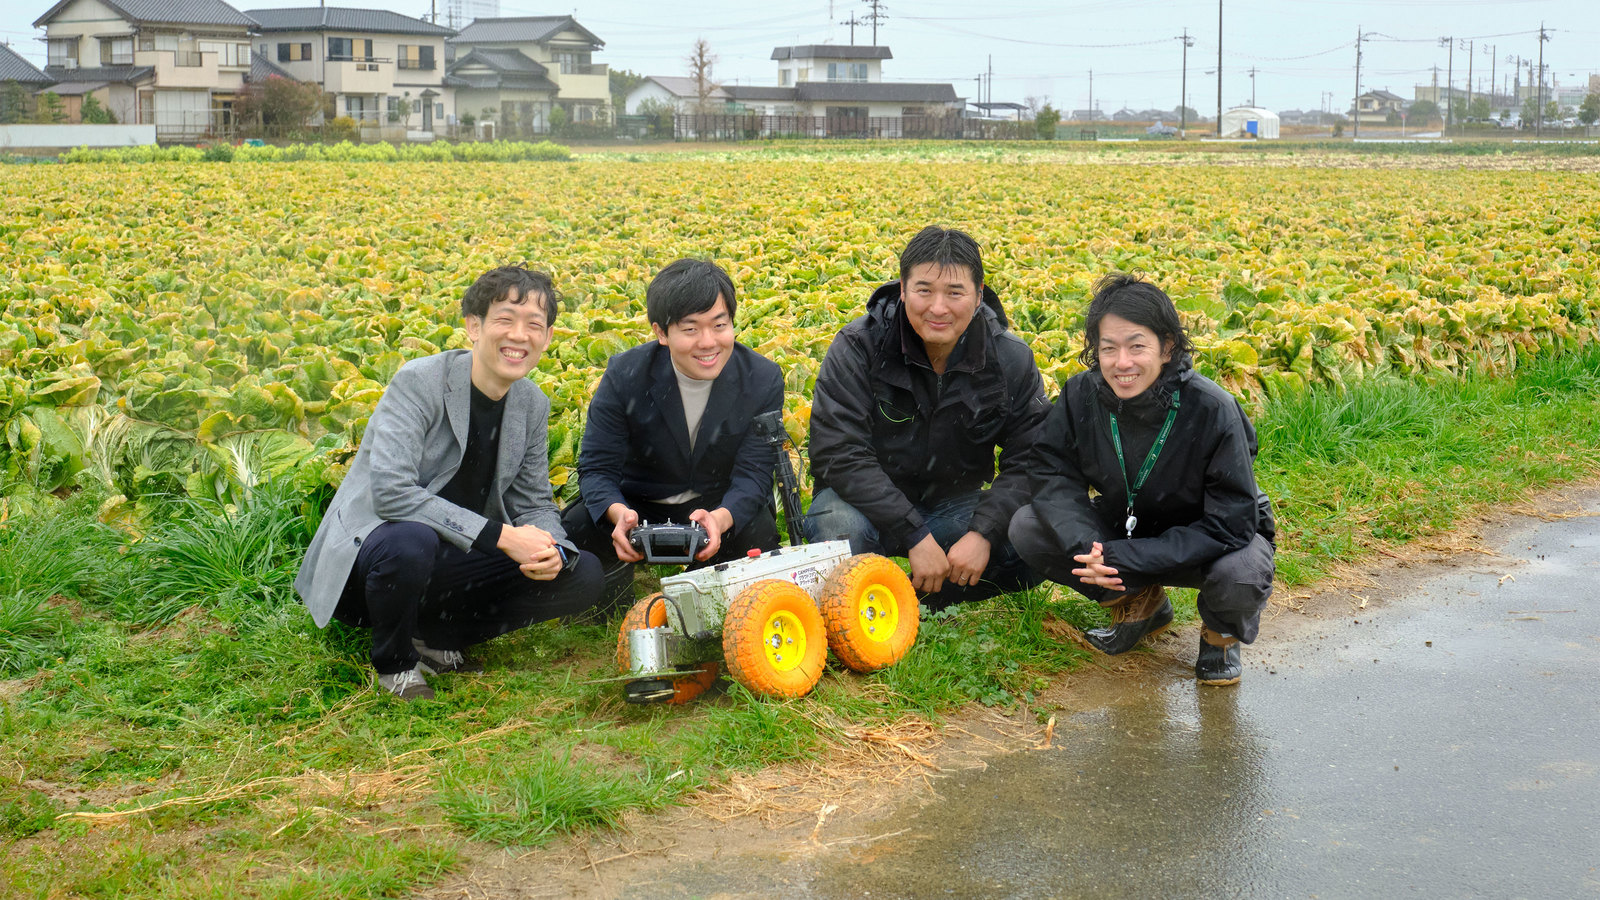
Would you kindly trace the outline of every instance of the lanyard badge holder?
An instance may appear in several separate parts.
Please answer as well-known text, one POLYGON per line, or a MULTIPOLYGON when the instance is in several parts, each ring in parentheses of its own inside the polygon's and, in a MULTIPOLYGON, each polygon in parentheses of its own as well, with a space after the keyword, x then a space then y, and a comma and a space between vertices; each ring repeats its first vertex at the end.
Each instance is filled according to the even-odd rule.
MULTIPOLYGON (((1146 481, 1170 433, 1179 408, 1179 392, 1175 389, 1172 396, 1171 405, 1154 444, 1146 456, 1133 482, 1129 486, 1125 524, 1126 536, 1131 539, 1138 522, 1133 510, 1137 494, 1146 481)), ((1119 464, 1119 470, 1126 476, 1126 467, 1116 413, 1110 413, 1110 423, 1113 441, 1119 464)))

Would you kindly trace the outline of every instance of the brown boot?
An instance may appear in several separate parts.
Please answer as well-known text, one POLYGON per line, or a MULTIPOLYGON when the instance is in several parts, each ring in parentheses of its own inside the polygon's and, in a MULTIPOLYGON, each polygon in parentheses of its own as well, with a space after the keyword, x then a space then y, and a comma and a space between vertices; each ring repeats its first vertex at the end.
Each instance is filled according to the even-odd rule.
POLYGON ((1231 635, 1225 635, 1202 627, 1200 644, 1195 667, 1196 679, 1202 684, 1219 686, 1237 684, 1242 678, 1242 664, 1239 639, 1231 635))
POLYGON ((1113 624, 1108 628, 1093 629, 1084 633, 1084 639, 1092 648, 1109 655, 1117 655, 1129 651, 1144 637, 1158 633, 1170 625, 1173 618, 1173 610, 1162 585, 1152 585, 1108 604, 1112 614, 1113 624))

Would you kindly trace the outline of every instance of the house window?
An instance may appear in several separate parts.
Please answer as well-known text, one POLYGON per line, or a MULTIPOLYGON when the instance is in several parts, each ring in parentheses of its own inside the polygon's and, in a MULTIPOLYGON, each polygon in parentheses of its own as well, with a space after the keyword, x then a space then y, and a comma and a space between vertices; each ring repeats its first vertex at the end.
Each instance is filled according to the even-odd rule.
POLYGON ((809 82, 811 79, 811 71, 810 67, 802 67, 798 69, 797 82, 809 82))
POLYGON ((566 51, 561 51, 553 54, 553 59, 559 66, 560 74, 589 74, 591 67, 591 56, 590 52, 566 51))
POLYGON ((394 96, 387 96, 387 113, 394 115, 398 115, 399 109, 399 98, 394 96))
POLYGON ((100 38, 100 64, 104 66, 133 64, 133 37, 128 37, 100 38))
POLYGON ((215 53, 217 65, 225 67, 236 67, 249 65, 249 45, 232 43, 201 41, 199 45, 201 53, 215 53))
POLYGON ((347 61, 356 60, 367 62, 372 60, 372 39, 328 38, 328 59, 336 61, 347 61))
POLYGON ((278 43, 277 48, 277 58, 279 62, 285 62, 306 61, 312 58, 311 43, 278 43))
POLYGON ((828 81, 867 82, 867 65, 863 63, 828 63, 828 81))
POLYGON ((869 110, 865 107, 851 107, 829 106, 825 108, 825 115, 830 118, 866 118, 869 110))
POLYGON ((138 50, 144 52, 155 50, 155 40, 153 36, 143 35, 138 36, 138 50))
POLYGON ((779 76, 779 85, 787 87, 791 84, 792 71, 788 69, 780 69, 779 76))
POLYGON ((79 38, 74 37, 69 39, 52 39, 48 41, 48 65, 66 68, 77 68, 79 64, 79 38))
POLYGON ((400 45, 397 59, 398 69, 408 69, 430 71, 435 69, 435 48, 430 45, 400 45))
POLYGON ((435 118, 443 119, 445 113, 445 108, 443 102, 435 103, 435 118))

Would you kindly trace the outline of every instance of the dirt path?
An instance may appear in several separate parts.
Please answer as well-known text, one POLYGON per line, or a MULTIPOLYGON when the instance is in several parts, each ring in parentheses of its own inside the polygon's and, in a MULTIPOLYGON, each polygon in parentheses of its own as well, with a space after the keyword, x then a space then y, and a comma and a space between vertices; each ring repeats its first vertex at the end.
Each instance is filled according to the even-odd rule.
MULTIPOLYGON (((1161 637, 1151 651, 1073 673, 1053 683, 1032 707, 1007 714, 976 707, 963 710, 939 727, 917 721, 878 731, 842 731, 839 749, 823 762, 741 775, 688 808, 634 819, 618 832, 590 835, 527 854, 492 853, 477 860, 466 873, 420 895, 426 898, 489 898, 620 897, 650 882, 653 869, 692 862, 739 865, 740 861, 807 858, 867 846, 888 835, 876 826, 892 809, 933 799, 938 778, 985 765, 996 756, 1045 748, 1072 735, 1056 733, 1053 726, 1078 712, 1115 704, 1138 671, 1170 670, 1173 679, 1188 677, 1195 640, 1192 627, 1161 637), (1034 710, 1048 717, 1044 725, 1035 720, 1034 710)), ((1351 629, 1382 615, 1386 597, 1398 595, 1450 569, 1472 568, 1507 576, 1520 563, 1490 550, 1501 534, 1530 518, 1566 518, 1600 498, 1600 481, 1551 490, 1518 505, 1395 551, 1386 549, 1308 589, 1279 592, 1263 626, 1263 639, 1247 651, 1246 668, 1293 664, 1295 640, 1307 629, 1344 619, 1351 629)))

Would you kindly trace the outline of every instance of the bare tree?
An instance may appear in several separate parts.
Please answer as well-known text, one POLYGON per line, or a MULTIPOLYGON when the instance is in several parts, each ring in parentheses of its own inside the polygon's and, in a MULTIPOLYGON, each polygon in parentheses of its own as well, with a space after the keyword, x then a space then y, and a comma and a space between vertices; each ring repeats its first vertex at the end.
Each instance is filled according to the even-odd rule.
POLYGON ((703 38, 698 38, 694 44, 690 55, 687 59, 691 79, 694 81, 696 94, 696 112, 703 114, 712 111, 711 95, 721 87, 713 79, 712 70, 717 58, 710 50, 708 42, 703 38))

